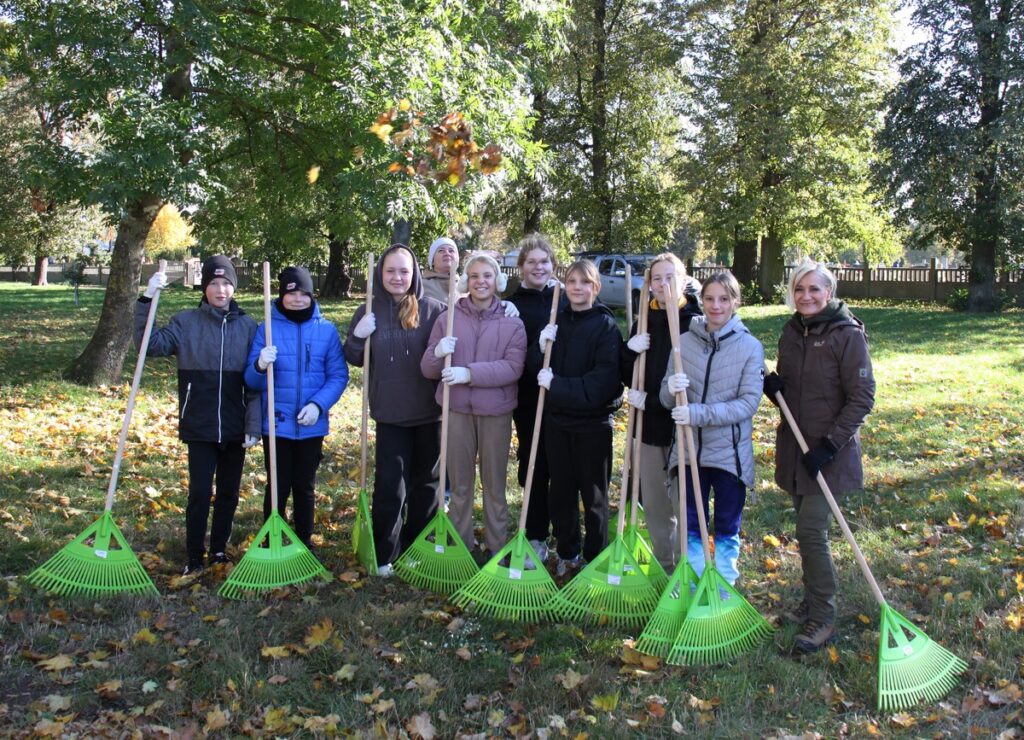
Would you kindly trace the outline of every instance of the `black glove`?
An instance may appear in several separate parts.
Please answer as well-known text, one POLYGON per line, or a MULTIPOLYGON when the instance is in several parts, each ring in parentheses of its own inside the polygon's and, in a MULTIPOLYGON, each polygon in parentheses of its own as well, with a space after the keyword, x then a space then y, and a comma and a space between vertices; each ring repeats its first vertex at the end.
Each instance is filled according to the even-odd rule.
POLYGON ((777 406, 779 405, 775 396, 777 392, 784 392, 785 385, 784 382, 777 372, 772 372, 764 376, 763 385, 763 391, 771 403, 777 406))
POLYGON ((813 478, 816 478, 821 469, 834 458, 837 449, 831 441, 824 437, 816 446, 812 448, 802 456, 802 462, 809 475, 813 478))

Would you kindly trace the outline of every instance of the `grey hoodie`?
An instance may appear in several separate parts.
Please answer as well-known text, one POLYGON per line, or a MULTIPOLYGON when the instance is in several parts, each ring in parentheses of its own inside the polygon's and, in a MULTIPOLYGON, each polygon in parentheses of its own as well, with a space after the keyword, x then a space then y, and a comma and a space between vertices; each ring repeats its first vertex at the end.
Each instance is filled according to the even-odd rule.
MULTIPOLYGON (((383 286, 382 266, 386 257, 394 251, 402 249, 413 255, 404 245, 394 245, 382 254, 375 268, 372 308, 376 318, 376 328, 369 338, 371 342, 371 365, 369 375, 369 399, 371 416, 375 421, 401 426, 415 426, 439 420, 440 408, 434 399, 435 383, 422 375, 420 361, 427 346, 434 323, 445 307, 437 300, 424 296, 420 272, 414 256, 411 292, 419 301, 419 327, 403 330, 399 318, 399 306, 383 286)), ((345 359, 353 366, 363 367, 365 340, 355 336, 353 330, 365 313, 365 304, 354 312, 344 344, 345 359)))
MULTIPOLYGON (((699 466, 721 469, 734 474, 748 487, 754 484, 754 458, 752 442, 752 420, 761 398, 763 388, 764 354, 762 345, 746 328, 735 314, 718 332, 708 332, 705 316, 692 318, 689 329, 680 336, 680 352, 684 371, 690 380, 687 397, 692 425, 695 429, 699 466)), ((660 399, 663 405, 670 409, 675 406, 674 396, 668 390, 667 377, 676 371, 671 358, 661 386, 660 399)), ((677 452, 673 448, 669 465, 670 469, 676 465, 677 452)))

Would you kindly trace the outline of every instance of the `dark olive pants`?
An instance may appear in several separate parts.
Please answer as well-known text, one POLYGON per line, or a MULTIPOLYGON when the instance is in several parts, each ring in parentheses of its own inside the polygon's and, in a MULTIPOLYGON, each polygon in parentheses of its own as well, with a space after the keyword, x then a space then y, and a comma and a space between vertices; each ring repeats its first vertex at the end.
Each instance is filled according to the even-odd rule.
POLYGON ((802 562, 804 593, 809 609, 809 619, 824 624, 833 624, 836 618, 836 602, 837 578, 831 551, 828 532, 833 517, 825 497, 819 495, 792 495, 796 516, 796 536, 799 543, 802 562))

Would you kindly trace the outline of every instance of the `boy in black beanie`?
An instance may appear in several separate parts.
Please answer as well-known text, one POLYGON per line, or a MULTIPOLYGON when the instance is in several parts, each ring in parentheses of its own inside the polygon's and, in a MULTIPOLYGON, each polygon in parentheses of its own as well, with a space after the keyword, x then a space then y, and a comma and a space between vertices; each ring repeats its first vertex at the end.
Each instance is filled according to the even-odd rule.
MULTIPOLYGON (((245 389, 243 373, 257 325, 232 299, 238 278, 232 262, 222 254, 207 259, 202 266, 202 300, 197 308, 178 312, 166 327, 152 331, 147 352, 151 356, 178 356, 179 438, 188 445, 189 486, 186 513, 186 566, 182 574, 189 577, 202 571, 206 552, 206 526, 213 497, 213 517, 210 535, 209 564, 229 563, 227 548, 238 500, 245 450, 259 441, 261 418, 258 394, 245 389), (216 475, 216 498, 212 486, 216 475)), ((134 341, 137 347, 141 342, 152 297, 166 285, 166 275, 157 271, 136 304, 134 341)))

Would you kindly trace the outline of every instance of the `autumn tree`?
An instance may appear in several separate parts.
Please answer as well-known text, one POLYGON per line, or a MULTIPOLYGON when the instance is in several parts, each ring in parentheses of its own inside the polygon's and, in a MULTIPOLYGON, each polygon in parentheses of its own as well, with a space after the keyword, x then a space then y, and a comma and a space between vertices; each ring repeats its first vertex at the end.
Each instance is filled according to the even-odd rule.
POLYGON ((172 203, 166 203, 157 214, 146 238, 145 247, 146 254, 152 259, 182 259, 188 255, 190 248, 196 244, 196 240, 192 232, 192 226, 181 214, 178 208, 172 203))
POLYGON ((1024 263, 1024 71, 1024 4, 1019 0, 918 0, 912 21, 928 38, 907 50, 900 63, 900 82, 887 98, 887 118, 878 140, 888 155, 877 171, 901 220, 926 231, 926 239, 948 243, 967 253, 970 266, 968 310, 988 313, 996 308, 995 282, 997 265, 1018 266, 1024 263))

